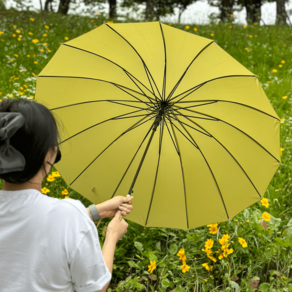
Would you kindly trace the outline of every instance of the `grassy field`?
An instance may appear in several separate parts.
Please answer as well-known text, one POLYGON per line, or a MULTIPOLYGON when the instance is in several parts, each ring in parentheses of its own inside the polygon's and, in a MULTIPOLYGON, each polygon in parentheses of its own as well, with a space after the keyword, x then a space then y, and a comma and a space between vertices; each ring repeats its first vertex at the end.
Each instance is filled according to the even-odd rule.
MULTIPOLYGON (((213 23, 206 26, 168 24, 186 31, 214 40, 232 56, 259 77, 261 84, 274 108, 281 120, 281 165, 265 193, 268 204, 257 203, 239 214, 231 221, 212 226, 213 231, 207 226, 188 231, 163 228, 146 228, 129 221, 128 231, 123 240, 118 243, 115 256, 112 282, 108 291, 292 291, 292 227, 292 211, 291 200, 292 194, 291 157, 292 91, 291 87, 292 65, 292 36, 290 27, 262 26, 255 24, 249 26, 213 23), (213 258, 204 251, 206 244, 213 245, 213 258), (155 270, 148 272, 150 261, 156 261, 155 270), (220 257, 215 251, 225 249, 224 256, 220 257), (265 220, 261 217, 265 211, 271 216, 265 220), (183 255, 187 264, 182 266, 183 255)), ((74 16, 63 16, 51 14, 38 14, 30 12, 1 11, 0 19, 0 98, 24 98, 33 99, 35 92, 35 77, 44 67, 57 50, 61 43, 74 38, 108 21, 102 14, 93 18, 74 16)), ((68 187, 61 177, 53 175, 49 181, 45 180, 42 185, 49 191, 44 191, 47 195, 61 198, 68 197, 81 200, 85 206, 90 205, 89 201, 68 187)), ((103 220, 98 228, 101 244, 104 240, 104 231, 109 220, 103 220)))

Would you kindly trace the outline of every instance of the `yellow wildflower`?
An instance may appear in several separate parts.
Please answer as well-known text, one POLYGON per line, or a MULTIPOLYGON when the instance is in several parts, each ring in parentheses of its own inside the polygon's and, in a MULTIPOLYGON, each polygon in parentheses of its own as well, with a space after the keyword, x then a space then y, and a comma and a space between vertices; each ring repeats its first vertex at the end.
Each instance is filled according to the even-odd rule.
POLYGON ((70 40, 69 39, 67 36, 63 38, 66 40, 70 40))
POLYGON ((233 17, 233 14, 230 14, 230 17, 233 17))
POLYGON ((41 193, 46 194, 51 191, 45 187, 41 189, 41 193))
POLYGON ((207 239, 207 241, 205 243, 205 248, 207 249, 211 249, 213 247, 214 243, 215 242, 211 239, 207 239))
POLYGON ((246 241, 242 238, 238 237, 238 242, 243 246, 241 247, 246 248, 247 246, 247 245, 246 241))
POLYGON ((16 37, 16 34, 11 35, 14 37, 16 37))
POLYGON ((55 177, 61 177, 58 171, 54 172, 52 172, 52 176, 55 177))
POLYGON ((183 265, 181 267, 183 273, 184 273, 188 271, 189 271, 190 267, 191 266, 186 265, 186 262, 183 262, 183 265))
POLYGON ((214 33, 211 33, 210 36, 213 37, 214 37, 214 33))
POLYGON ((272 71, 273 73, 277 73, 277 69, 273 69, 272 71))
POLYGON ((246 223, 249 223, 251 221, 247 220, 246 219, 246 223))
POLYGON ((62 195, 68 195, 68 191, 69 190, 65 189, 62 191, 62 195))
POLYGON ((27 33, 30 35, 33 35, 33 33, 31 32, 27 33))
POLYGON ((207 255, 207 257, 211 259, 212 261, 216 262, 217 260, 212 256, 207 255))
POLYGON ((34 61, 34 64, 38 64, 38 62, 36 61, 34 61))
POLYGON ((190 27, 191 26, 187 25, 186 24, 185 29, 189 29, 190 27))
POLYGON ((69 199, 69 196, 66 196, 63 198, 68 199, 69 199))
POLYGON ((212 254, 212 250, 207 248, 206 249, 202 249, 203 252, 206 252, 207 256, 211 255, 212 254))
POLYGON ((16 57, 18 57, 18 55, 16 54, 13 55, 16 57))
POLYGON ((249 38, 252 38, 254 36, 250 35, 249 34, 249 38))
POLYGON ((281 118, 281 123, 284 123, 285 119, 286 118, 281 118))
POLYGON ((285 64, 285 61, 283 60, 280 62, 283 64, 285 64))
POLYGON ((177 254, 178 257, 179 255, 179 260, 180 260, 184 257, 185 253, 185 251, 183 247, 182 250, 181 248, 177 254))
POLYGON ((31 55, 27 55, 28 59, 30 56, 31 55))
POLYGON ((280 150, 280 155, 282 155, 282 153, 284 150, 285 149, 281 147, 280 150))
POLYGON ((150 261, 150 265, 148 267, 148 272, 152 273, 153 271, 156 267, 156 261, 154 260, 155 261, 150 261))
POLYGON ((20 30, 16 30, 16 33, 20 34, 22 32, 20 30))
POLYGON ((243 28, 247 28, 247 25, 243 25, 243 28))
POLYGON ((43 26, 47 29, 49 29, 49 26, 47 25, 43 26))
POLYGON ((262 214, 262 218, 266 221, 270 221, 271 217, 267 212, 265 212, 262 214))
POLYGON ((29 19, 32 21, 34 21, 34 19, 32 18, 29 19))
POLYGON ((212 224, 206 226, 209 227, 209 233, 212 234, 216 234, 218 230, 218 226, 217 228, 218 224, 216 223, 212 224))
POLYGON ((282 99, 285 99, 283 100, 287 99, 287 96, 283 96, 282 99))
POLYGON ((232 27, 233 26, 229 26, 230 30, 232 27))
POLYGON ((264 205, 267 209, 269 207, 269 203, 267 198, 263 198, 261 201, 263 207, 264 205))
POLYGON ((43 37, 46 37, 48 35, 45 33, 44 32, 43 37))
POLYGON ((224 234, 222 237, 222 239, 224 239, 228 241, 230 238, 231 237, 227 234, 224 234))
POLYGON ((114 22, 112 21, 107 21, 108 24, 112 24, 114 22))
POLYGON ((0 31, 0 36, 3 34, 5 33, 2 31, 0 31))
POLYGON ((279 68, 282 68, 284 66, 281 64, 280 63, 279 68))
POLYGON ((205 263, 201 265, 205 268, 205 269, 209 271, 213 269, 213 266, 209 266, 208 263, 205 263))
POLYGON ((248 46, 247 48, 246 46, 245 50, 249 50, 248 46))
POLYGON ((39 42, 39 40, 38 39, 34 39, 31 41, 35 44, 39 42))
POLYGON ((195 26, 194 29, 195 32, 198 30, 195 26))
POLYGON ((54 181, 55 179, 52 175, 48 175, 47 181, 50 182, 54 181))

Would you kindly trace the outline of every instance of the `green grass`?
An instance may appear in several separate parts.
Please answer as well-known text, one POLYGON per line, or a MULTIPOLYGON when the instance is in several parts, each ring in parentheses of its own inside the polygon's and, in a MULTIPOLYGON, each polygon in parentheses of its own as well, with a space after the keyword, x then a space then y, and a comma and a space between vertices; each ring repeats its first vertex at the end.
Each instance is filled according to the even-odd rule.
MULTIPOLYGON (((248 69, 258 76, 262 86, 278 115, 282 119, 281 130, 282 163, 264 195, 269 201, 269 208, 264 207, 259 202, 239 214, 231 221, 219 224, 218 236, 209 233, 207 226, 188 231, 163 228, 146 228, 129 221, 128 232, 118 244, 115 254, 113 276, 109 291, 254 291, 250 285, 250 281, 262 291, 292 291, 291 279, 292 233, 290 220, 292 215, 291 196, 291 144, 292 104, 291 74, 292 70, 292 39, 291 28, 287 27, 268 26, 262 27, 255 25, 244 27, 242 25, 214 23, 206 26, 184 25, 172 25, 179 28, 214 40, 224 49, 248 69), (217 239, 228 233, 232 237, 229 248, 233 248, 234 252, 224 258, 213 263, 202 250, 207 239, 214 239, 214 251, 221 247, 217 239), (188 272, 182 273, 181 262, 176 254, 182 248, 186 249, 186 263, 191 267, 188 272), (272 216, 265 231, 261 226, 263 212, 267 212, 272 216), (148 272, 149 260, 155 260, 157 265, 151 276, 148 272), (248 245, 245 249, 238 243, 238 237, 244 238, 248 245), (201 264, 206 263, 213 266, 213 271, 208 271, 201 264), (273 69, 278 70, 273 74, 273 69)), ((65 38, 72 39, 108 21, 102 14, 93 18, 74 16, 63 16, 52 14, 38 14, 30 12, 18 12, 11 10, 0 13, 0 98, 34 98, 35 88, 35 76, 43 69, 65 38), (38 43, 32 43, 36 38, 38 43)), ((48 196, 63 197, 61 193, 64 188, 68 189, 70 198, 79 199, 86 207, 90 204, 88 200, 69 188, 60 177, 52 182, 44 181, 43 186, 49 188, 48 196)), ((104 231, 110 219, 104 219, 98 228, 102 246, 104 239, 104 231)))

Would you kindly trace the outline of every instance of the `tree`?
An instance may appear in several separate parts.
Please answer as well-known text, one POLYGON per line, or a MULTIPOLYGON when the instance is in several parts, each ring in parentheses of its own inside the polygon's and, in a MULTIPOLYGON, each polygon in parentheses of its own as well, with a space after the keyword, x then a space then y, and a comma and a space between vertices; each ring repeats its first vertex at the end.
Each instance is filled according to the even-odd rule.
POLYGON ((276 25, 287 25, 287 20, 288 16, 285 7, 285 0, 276 0, 276 25))
POLYGON ((220 12, 219 13, 219 17, 221 22, 232 22, 233 18, 233 14, 235 10, 242 10, 242 8, 238 9, 235 9, 234 6, 236 4, 235 0, 218 0, 220 1, 209 0, 209 4, 212 6, 218 7, 220 12))
POLYGON ((197 1, 195 0, 177 0, 175 4, 176 6, 179 10, 178 19, 178 23, 182 22, 181 21, 181 16, 183 12, 187 9, 187 7, 197 1))
POLYGON ((58 9, 58 13, 62 14, 67 15, 69 8, 69 7, 71 0, 60 0, 58 9))
POLYGON ((247 23, 259 23, 261 19, 261 12, 262 0, 244 0, 244 5, 246 9, 246 19, 247 23))

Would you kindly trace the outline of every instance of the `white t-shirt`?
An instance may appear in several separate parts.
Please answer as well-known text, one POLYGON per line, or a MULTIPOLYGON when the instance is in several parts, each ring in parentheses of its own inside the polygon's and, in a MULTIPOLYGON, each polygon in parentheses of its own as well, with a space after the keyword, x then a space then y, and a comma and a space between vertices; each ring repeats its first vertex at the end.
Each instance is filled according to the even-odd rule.
POLYGON ((20 291, 39 292, 55 291, 70 292, 91 292, 101 290, 111 279, 111 274, 106 265, 101 250, 96 226, 91 220, 85 207, 79 200, 51 198, 34 189, 16 191, 0 191, 0 292, 16 292, 20 291))

